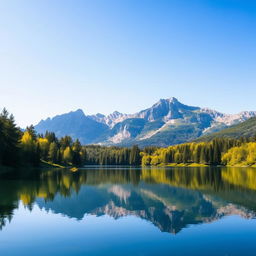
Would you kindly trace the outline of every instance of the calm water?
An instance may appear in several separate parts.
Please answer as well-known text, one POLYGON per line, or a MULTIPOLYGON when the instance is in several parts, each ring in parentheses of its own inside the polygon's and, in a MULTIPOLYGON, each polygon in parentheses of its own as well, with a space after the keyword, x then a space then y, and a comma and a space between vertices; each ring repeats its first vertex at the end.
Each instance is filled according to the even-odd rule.
POLYGON ((90 168, 72 172, 68 170, 15 170, 14 174, 0 169, 0 255, 131 255, 256 255, 256 169, 244 168, 186 168, 154 169, 110 168, 90 168))

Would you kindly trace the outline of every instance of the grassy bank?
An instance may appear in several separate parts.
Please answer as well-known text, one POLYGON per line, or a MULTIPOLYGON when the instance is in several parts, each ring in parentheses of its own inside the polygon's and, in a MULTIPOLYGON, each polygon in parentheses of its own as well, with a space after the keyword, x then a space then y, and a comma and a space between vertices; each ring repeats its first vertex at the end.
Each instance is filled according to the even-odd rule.
POLYGON ((58 164, 53 163, 43 160, 41 160, 40 167, 47 168, 61 168, 65 169, 63 168, 67 168, 69 167, 58 164))

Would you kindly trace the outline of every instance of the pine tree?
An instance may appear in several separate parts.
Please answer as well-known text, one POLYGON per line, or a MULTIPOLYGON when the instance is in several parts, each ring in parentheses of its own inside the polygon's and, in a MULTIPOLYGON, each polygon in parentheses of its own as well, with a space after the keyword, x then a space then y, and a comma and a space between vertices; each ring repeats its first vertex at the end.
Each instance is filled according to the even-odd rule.
POLYGON ((80 152, 82 148, 80 141, 78 139, 73 143, 73 147, 72 150, 73 148, 72 160, 72 164, 76 166, 81 166, 82 162, 81 156, 80 152))
POLYGON ((49 161, 51 161, 53 163, 57 163, 58 159, 58 148, 56 142, 53 142, 50 144, 48 156, 49 161))
POLYGON ((130 161, 129 159, 130 165, 140 165, 141 163, 140 149, 139 148, 137 145, 135 145, 131 148, 130 157, 130 161))
POLYGON ((13 115, 9 115, 8 111, 4 108, 1 114, 0 115, 0 164, 7 165, 13 165, 19 162, 19 141, 21 136, 21 132, 19 130, 16 126, 15 121, 13 115))

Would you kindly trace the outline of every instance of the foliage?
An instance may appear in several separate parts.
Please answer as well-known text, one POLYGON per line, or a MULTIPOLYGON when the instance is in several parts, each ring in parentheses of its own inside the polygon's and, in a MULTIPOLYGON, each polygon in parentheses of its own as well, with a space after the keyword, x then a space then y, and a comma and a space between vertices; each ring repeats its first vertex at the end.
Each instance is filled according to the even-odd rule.
POLYGON ((139 150, 138 146, 133 146, 132 148, 118 147, 108 147, 92 145, 90 146, 85 146, 84 149, 86 150, 87 158, 87 164, 106 165, 140 165, 141 163, 140 148, 139 150))
MULTIPOLYGON (((36 134, 34 127, 29 125, 23 133, 16 127, 13 116, 9 114, 5 108, 0 115, 0 164, 5 165, 26 164, 39 165, 41 161, 48 162, 54 164, 70 166, 97 165, 130 165, 155 166, 159 165, 178 164, 227 165, 256 165, 256 136, 252 137, 242 137, 238 139, 226 138, 217 138, 210 141, 198 142, 194 142, 161 148, 151 146, 140 149, 136 144, 130 148, 126 147, 118 147, 114 146, 110 147, 96 145, 82 146, 79 140, 73 141, 70 136, 66 136, 59 138, 52 132, 47 131, 44 135, 40 134, 36 134)), ((254 121, 251 118, 250 122, 254 121)))
POLYGON ((8 111, 4 108, 2 112, 0 115, 0 164, 7 165, 14 165, 18 163, 19 157, 19 142, 21 134, 20 130, 16 127, 13 115, 9 115, 8 111))
POLYGON ((232 126, 228 128, 222 130, 218 132, 203 136, 196 140, 199 141, 210 141, 214 139, 215 138, 234 138, 239 139, 242 137, 244 137, 247 141, 249 138, 255 140, 256 130, 256 117, 253 117, 243 122, 232 126))
POLYGON ((22 138, 21 139, 22 161, 26 163, 32 163, 35 165, 37 165, 39 163, 40 159, 40 153, 38 147, 39 147, 39 143, 36 141, 36 137, 34 137, 32 133, 27 129, 26 130, 23 134, 22 138))
POLYGON ((233 165, 231 166, 238 165, 252 165, 256 164, 256 144, 255 142, 251 142, 249 143, 245 143, 238 147, 231 148, 229 151, 224 154, 222 158, 222 162, 226 165, 233 165))
POLYGON ((173 163, 180 164, 182 163, 187 164, 196 163, 200 164, 217 165, 222 164, 222 154, 231 148, 235 146, 240 146, 242 142, 240 140, 230 139, 216 139, 209 142, 193 143, 189 143, 172 146, 165 148, 159 148, 151 153, 146 153, 145 151, 142 155, 142 165, 158 165, 162 164, 165 165, 173 163))
POLYGON ((13 115, 9 115, 8 111, 5 108, 0 115, 0 165, 31 165, 38 166, 42 160, 52 163, 79 166, 85 164, 86 158, 86 152, 77 139, 73 144, 72 138, 67 135, 59 140, 53 132, 46 132, 45 135, 37 134, 33 126, 33 125, 27 127, 25 131, 21 132, 19 128, 15 124, 13 115))

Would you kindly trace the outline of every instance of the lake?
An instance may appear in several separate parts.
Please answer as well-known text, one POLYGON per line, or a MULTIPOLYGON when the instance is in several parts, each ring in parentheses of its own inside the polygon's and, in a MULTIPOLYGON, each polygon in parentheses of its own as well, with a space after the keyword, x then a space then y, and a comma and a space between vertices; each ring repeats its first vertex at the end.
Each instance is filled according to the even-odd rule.
POLYGON ((36 169, 19 169, 11 171, 0 170, 0 255, 132 255, 224 255, 256 255, 256 169, 250 168, 153 168, 89 167, 73 172, 69 170, 57 169, 40 170, 36 169))

